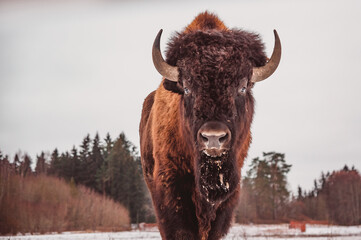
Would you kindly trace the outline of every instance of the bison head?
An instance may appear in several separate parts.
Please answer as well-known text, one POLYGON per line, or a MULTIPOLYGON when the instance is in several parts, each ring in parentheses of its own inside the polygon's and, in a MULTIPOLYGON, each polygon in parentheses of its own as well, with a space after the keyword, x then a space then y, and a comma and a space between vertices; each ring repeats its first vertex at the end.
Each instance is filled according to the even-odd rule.
POLYGON ((182 130, 187 142, 194 151, 193 162, 196 184, 199 194, 212 203, 224 200, 237 189, 240 179, 240 169, 246 156, 251 139, 250 130, 254 109, 254 100, 252 94, 253 83, 266 79, 275 71, 280 61, 281 51, 280 41, 275 30, 275 47, 271 58, 267 63, 267 58, 263 51, 264 47, 258 36, 254 34, 239 30, 210 30, 179 33, 171 40, 167 53, 167 63, 162 57, 160 50, 160 39, 162 30, 158 33, 153 46, 153 61, 156 68, 164 77, 164 84, 165 89, 181 95, 179 106, 181 114, 182 130))

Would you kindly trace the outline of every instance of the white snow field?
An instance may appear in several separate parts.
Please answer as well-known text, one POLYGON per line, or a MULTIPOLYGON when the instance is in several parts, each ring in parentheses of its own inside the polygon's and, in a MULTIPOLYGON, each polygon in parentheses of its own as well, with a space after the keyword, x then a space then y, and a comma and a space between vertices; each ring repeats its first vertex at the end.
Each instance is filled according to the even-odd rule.
MULTIPOLYGON (((340 239, 351 240, 361 239, 361 226, 344 227, 344 226, 313 225, 307 224, 306 227, 306 232, 302 233, 297 229, 289 229, 287 224, 261 225, 240 225, 236 224, 231 229, 227 236, 223 239, 228 240, 234 240, 249 239, 253 240, 264 239, 270 240, 279 239, 293 239, 305 240, 309 239, 314 240, 335 240, 333 239, 342 240, 340 239)), ((121 232, 93 233, 81 233, 67 232, 60 234, 36 235, 2 236, 0 240, 47 240, 45 239, 54 240, 112 240, 135 239, 141 239, 145 240, 150 239, 155 239, 160 240, 161 238, 157 229, 150 229, 146 231, 140 231, 138 230, 121 232)))

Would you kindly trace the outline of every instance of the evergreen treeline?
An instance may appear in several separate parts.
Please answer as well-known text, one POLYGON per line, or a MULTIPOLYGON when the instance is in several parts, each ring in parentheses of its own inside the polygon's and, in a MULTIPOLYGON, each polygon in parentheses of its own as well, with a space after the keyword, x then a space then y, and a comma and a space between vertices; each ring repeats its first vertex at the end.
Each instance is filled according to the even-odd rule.
MULTIPOLYGON (((64 179, 69 182, 73 182, 78 185, 83 185, 97 192, 109 197, 125 206, 129 211, 131 222, 135 223, 142 222, 154 222, 155 220, 150 199, 143 179, 140 158, 137 154, 135 146, 127 140, 125 134, 121 133, 117 139, 113 140, 108 133, 102 143, 97 133, 93 140, 88 134, 83 140, 79 149, 74 146, 71 150, 61 153, 56 149, 52 152, 50 156, 46 156, 43 152, 36 157, 36 164, 34 173, 31 168, 32 160, 26 153, 24 156, 15 155, 13 163, 15 172, 22 176, 44 174, 64 179)), ((1 158, 8 158, 6 156, 1 158)))

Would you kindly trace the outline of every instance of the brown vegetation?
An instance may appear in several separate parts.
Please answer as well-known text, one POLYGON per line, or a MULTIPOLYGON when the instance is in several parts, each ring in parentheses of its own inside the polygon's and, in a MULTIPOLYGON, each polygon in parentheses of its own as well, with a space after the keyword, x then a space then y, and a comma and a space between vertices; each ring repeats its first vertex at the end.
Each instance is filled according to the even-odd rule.
MULTIPOLYGON (((346 166, 341 170, 326 174, 322 173, 320 179, 314 181, 314 190, 307 192, 303 192, 300 186, 298 190, 298 196, 290 198, 288 190, 284 187, 283 191, 273 192, 271 187, 273 186, 280 191, 286 182, 281 180, 285 180, 285 173, 279 175, 272 173, 270 162, 265 161, 257 158, 252 161, 251 169, 242 181, 242 186, 240 198, 240 203, 236 217, 236 221, 240 223, 274 223, 294 221, 310 224, 327 224, 350 225, 357 225, 361 224, 361 175, 353 166, 351 169, 346 166), (276 200, 282 198, 283 194, 283 201, 276 200), (273 179, 279 179, 274 182, 273 179)), ((282 167, 278 166, 277 171, 282 170, 282 167)))
POLYGON ((2 168, 0 180, 0 234, 7 234, 26 233, 28 232, 33 233, 58 232, 76 230, 100 230, 105 229, 114 231, 117 230, 124 230, 129 228, 130 222, 128 211, 121 205, 106 197, 102 196, 87 188, 82 186, 76 186, 72 181, 69 185, 64 180, 43 175, 37 176, 24 176, 13 174, 2 168))

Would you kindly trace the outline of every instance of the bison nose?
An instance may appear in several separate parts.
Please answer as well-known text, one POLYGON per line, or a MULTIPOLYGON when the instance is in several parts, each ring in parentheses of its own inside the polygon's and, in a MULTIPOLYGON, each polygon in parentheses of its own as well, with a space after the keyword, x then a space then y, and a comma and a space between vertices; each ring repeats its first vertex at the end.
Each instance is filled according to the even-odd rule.
POLYGON ((220 131, 222 132, 202 132, 201 135, 202 136, 201 138, 206 147, 210 149, 220 149, 223 142, 228 138, 228 134, 226 132, 220 131))
POLYGON ((224 124, 220 122, 207 122, 199 129, 198 134, 198 141, 200 145, 201 149, 200 150, 214 149, 217 150, 223 150, 228 147, 227 146, 229 143, 231 139, 231 133, 228 127, 224 124))

